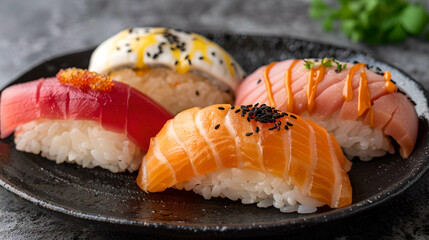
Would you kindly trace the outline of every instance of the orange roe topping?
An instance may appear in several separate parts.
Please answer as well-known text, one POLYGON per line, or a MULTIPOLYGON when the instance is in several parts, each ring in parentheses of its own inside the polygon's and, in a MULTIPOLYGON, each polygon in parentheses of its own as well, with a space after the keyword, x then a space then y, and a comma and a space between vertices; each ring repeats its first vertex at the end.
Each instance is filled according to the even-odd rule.
POLYGON ((111 78, 105 75, 99 74, 94 72, 90 72, 87 70, 76 68, 69 68, 67 69, 61 69, 56 76, 59 82, 65 84, 71 84, 75 87, 83 90, 88 89, 106 92, 111 91, 114 84, 111 78))

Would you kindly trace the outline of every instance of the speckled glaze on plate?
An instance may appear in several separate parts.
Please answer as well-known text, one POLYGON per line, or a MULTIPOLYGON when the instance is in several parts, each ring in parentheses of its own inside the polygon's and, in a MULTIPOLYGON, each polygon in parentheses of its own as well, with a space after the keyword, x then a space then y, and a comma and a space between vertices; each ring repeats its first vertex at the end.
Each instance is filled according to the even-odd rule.
MULTIPOLYGON (((260 66, 271 62, 290 58, 331 57, 346 61, 357 60, 390 71, 398 86, 405 90, 416 104, 416 109, 419 116, 419 134, 415 148, 410 158, 403 160, 398 154, 390 155, 368 162, 355 162, 349 174, 353 188, 353 205, 339 209, 320 208, 316 213, 304 215, 294 213, 284 214, 273 208, 261 209, 253 205, 245 205, 241 203, 219 198, 208 201, 192 192, 170 190, 160 193, 144 194, 135 183, 136 173, 132 174, 127 173, 115 174, 99 168, 87 169, 71 164, 56 164, 39 156, 14 150, 13 136, 0 141, 0 185, 21 197, 41 206, 66 216, 94 224, 152 234, 178 236, 218 236, 223 237, 252 236, 289 233, 347 217, 373 207, 401 193, 419 179, 429 167, 429 122, 428 93, 417 83, 398 68, 375 59, 365 53, 324 44, 285 37, 275 37, 222 34, 203 34, 221 45, 235 57, 249 74, 260 66)), ((87 68, 92 49, 69 54, 50 59, 35 66, 10 83, 12 84, 53 76, 60 68, 73 67, 87 68)))

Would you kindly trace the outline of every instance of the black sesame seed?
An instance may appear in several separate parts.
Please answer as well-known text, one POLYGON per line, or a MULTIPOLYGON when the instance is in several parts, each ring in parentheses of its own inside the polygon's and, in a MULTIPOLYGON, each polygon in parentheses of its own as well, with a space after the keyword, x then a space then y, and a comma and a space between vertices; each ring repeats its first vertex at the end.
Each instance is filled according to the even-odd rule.
POLYGON ((186 55, 184 59, 187 60, 189 57, 189 55, 186 55))
POLYGON ((280 131, 281 127, 279 126, 278 125, 277 130, 280 131))
POLYGON ((202 60, 205 58, 202 56, 200 56, 199 59, 202 60))
POLYGON ((231 110, 235 109, 235 106, 233 106, 230 108, 231 110))
POLYGON ((289 126, 293 126, 293 124, 289 122, 285 123, 289 126))
POLYGON ((222 64, 223 64, 223 60, 220 60, 219 63, 222 64))
POLYGON ((216 124, 218 125, 214 125, 216 126, 213 128, 217 130, 220 126, 220 124, 216 124))
POLYGON ((260 104, 258 103, 257 103, 253 106, 256 107, 260 104))
POLYGON ((241 111, 241 109, 238 109, 234 112, 237 113, 241 111))
POLYGON ((199 96, 199 91, 197 89, 195 92, 196 96, 199 96))
POLYGON ((156 59, 157 58, 159 54, 157 53, 153 55, 153 59, 156 59))
POLYGON ((218 107, 219 110, 225 110, 225 108, 223 107, 218 107))
POLYGON ((269 130, 273 130, 277 128, 277 126, 274 126, 268 129, 269 130))
POLYGON ((174 65, 178 65, 178 61, 175 61, 174 65))
POLYGON ((259 131, 259 127, 256 127, 255 132, 258 133, 259 131))
POLYGON ((297 119, 297 117, 291 114, 290 115, 291 118, 297 119))
POLYGON ((189 66, 190 65, 192 65, 192 63, 190 59, 188 59, 189 66))
POLYGON ((338 69, 335 69, 335 72, 338 73, 339 73, 338 69))
POLYGON ((216 55, 215 52, 211 52, 211 55, 214 56, 216 55))
POLYGON ((289 130, 289 127, 286 125, 284 125, 284 128, 285 130, 289 130))
MULTIPOLYGON (((258 85, 261 81, 261 80, 260 78, 257 82, 258 85)), ((262 106, 262 105, 261 104, 261 106, 262 106)))
POLYGON ((141 39, 138 37, 136 37, 136 41, 139 41, 141 39))
POLYGON ((249 123, 250 121, 250 117, 248 115, 247 120, 249 123))
POLYGON ((151 55, 148 51, 146 54, 149 58, 151 55))
POLYGON ((250 136, 254 133, 253 132, 250 132, 246 133, 246 136, 250 136))
POLYGON ((131 27, 129 30, 130 35, 133 31, 133 29, 131 27))
POLYGON ((277 124, 279 126, 281 126, 281 121, 278 121, 277 124))
POLYGON ((130 53, 133 51, 130 49, 128 49, 127 52, 130 53))

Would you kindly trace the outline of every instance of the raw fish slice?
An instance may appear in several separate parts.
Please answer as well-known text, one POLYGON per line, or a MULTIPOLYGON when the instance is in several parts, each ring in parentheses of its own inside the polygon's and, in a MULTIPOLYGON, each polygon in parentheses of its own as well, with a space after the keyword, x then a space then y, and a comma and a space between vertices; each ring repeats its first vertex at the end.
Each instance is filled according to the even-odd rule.
POLYGON ((172 115, 165 110, 159 105, 143 94, 127 85, 122 83, 113 81, 113 88, 109 91, 83 90, 68 84, 59 83, 56 78, 48 78, 11 86, 7 88, 2 92, 0 109, 1 117, 1 137, 4 138, 10 135, 18 126, 34 120, 43 118, 50 119, 91 120, 100 123, 104 129, 127 134, 130 139, 134 141, 144 151, 148 149, 150 137, 154 136, 168 119, 172 118, 172 115))
MULTIPOLYGON (((318 118, 327 119, 338 111, 341 120, 350 120, 361 121, 366 124, 372 125, 377 129, 381 129, 385 135, 390 136, 400 145, 400 153, 403 158, 408 158, 414 147, 417 136, 418 122, 416 111, 408 99, 395 91, 388 91, 386 85, 387 83, 384 77, 364 67, 355 71, 351 81, 351 90, 353 94, 351 101, 345 101, 343 94, 345 84, 348 73, 356 65, 351 63, 347 63, 346 68, 336 72, 335 64, 331 67, 326 67, 326 72, 323 78, 317 86, 314 101, 314 106, 310 114, 318 118), (369 121, 368 110, 361 116, 357 115, 358 102, 357 98, 361 75, 364 70, 367 77, 367 85, 369 90, 370 102, 373 106, 374 115, 373 122, 369 121), (386 107, 375 106, 377 101, 387 95, 391 96, 391 101, 384 101, 386 107), (392 122, 388 125, 397 127, 380 127, 388 118, 392 122), (395 104, 400 105, 402 110, 393 115, 393 109, 396 109, 395 104), (378 120, 379 116, 383 119, 378 120)), ((276 108, 283 111, 290 111, 298 114, 302 114, 308 112, 307 77, 309 70, 305 68, 303 63, 299 62, 292 68, 292 82, 291 87, 294 101, 293 109, 288 109, 287 106, 288 99, 285 86, 285 75, 294 60, 285 60, 274 65, 269 72, 268 79, 272 87, 272 93, 276 108)), ((270 104, 263 76, 266 66, 263 66, 247 77, 238 88, 236 102, 237 105, 260 104, 270 104)))
POLYGON ((303 197, 309 197, 333 208, 343 207, 350 204, 352 200, 352 194, 350 182, 346 173, 350 168, 351 163, 345 158, 337 142, 325 129, 313 123, 298 116, 280 112, 267 106, 238 106, 233 108, 229 105, 214 105, 204 108, 194 108, 183 111, 173 119, 168 121, 157 136, 152 138, 148 153, 143 159, 137 180, 138 185, 146 192, 159 192, 193 178, 227 168, 252 169, 278 177, 295 186, 303 197), (223 159, 228 159, 227 164, 223 159))

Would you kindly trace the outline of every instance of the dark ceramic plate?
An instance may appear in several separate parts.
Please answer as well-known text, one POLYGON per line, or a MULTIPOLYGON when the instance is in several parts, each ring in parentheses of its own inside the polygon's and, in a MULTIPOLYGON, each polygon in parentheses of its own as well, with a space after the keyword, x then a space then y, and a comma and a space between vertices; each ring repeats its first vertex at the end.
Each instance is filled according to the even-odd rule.
MULTIPOLYGON (((252 72, 259 66, 275 60, 281 60, 289 58, 317 57, 332 56, 338 59, 349 61, 355 60, 378 66, 383 70, 390 71, 398 86, 407 92, 415 103, 419 118, 419 136, 413 153, 409 159, 403 160, 398 154, 385 156, 370 162, 355 162, 349 175, 353 188, 353 205, 339 209, 320 208, 315 214, 301 215, 293 213, 285 214, 273 208, 261 209, 253 205, 245 205, 224 199, 214 199, 207 201, 192 192, 169 190, 162 193, 146 194, 139 190, 135 182, 136 174, 113 174, 100 168, 86 169, 70 164, 62 164, 58 165, 39 156, 17 151, 11 137, 0 142, 0 185, 21 197, 48 209, 81 219, 123 228, 149 233, 178 234, 204 234, 212 236, 255 236, 269 233, 274 234, 289 232, 337 220, 373 207, 401 193, 419 179, 429 166, 428 148, 429 138, 428 128, 429 124, 428 95, 421 86, 399 69, 383 62, 378 61, 364 53, 319 43, 280 37, 249 36, 222 34, 205 34, 224 47, 241 63, 247 72, 252 72)), ((87 68, 92 49, 53 58, 34 67, 15 80, 11 84, 33 80, 42 77, 54 76, 60 68, 73 67, 87 68)))

